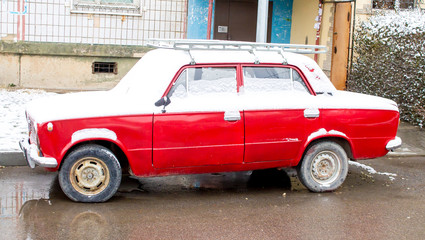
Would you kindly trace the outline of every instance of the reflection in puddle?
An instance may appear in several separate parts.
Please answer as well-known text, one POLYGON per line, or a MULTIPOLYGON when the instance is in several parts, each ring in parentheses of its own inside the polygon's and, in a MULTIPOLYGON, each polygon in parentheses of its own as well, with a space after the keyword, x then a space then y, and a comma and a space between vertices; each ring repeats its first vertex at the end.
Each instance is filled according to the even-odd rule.
MULTIPOLYGON (((99 239, 115 239, 118 237, 110 238, 110 233, 114 228, 111 222, 116 220, 115 214, 111 212, 107 204, 91 204, 77 203, 67 200, 56 200, 32 200, 25 203, 22 207, 20 215, 20 225, 27 239, 90 239, 94 240, 99 239)), ((117 214, 118 216, 120 211, 118 208, 117 214)))
POLYGON ((35 189, 27 189, 23 182, 19 183, 15 183, 13 189, 15 190, 4 196, 3 194, 0 198, 0 218, 15 218, 18 216, 21 206, 26 202, 33 199, 46 199, 50 196, 48 192, 33 190, 35 189))

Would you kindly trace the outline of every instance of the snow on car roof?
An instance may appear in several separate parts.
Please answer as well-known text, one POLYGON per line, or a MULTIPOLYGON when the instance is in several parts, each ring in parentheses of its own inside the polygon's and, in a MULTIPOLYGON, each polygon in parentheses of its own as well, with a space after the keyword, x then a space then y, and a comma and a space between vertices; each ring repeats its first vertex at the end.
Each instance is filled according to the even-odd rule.
MULTIPOLYGON (((147 53, 129 72, 116 87, 113 91, 125 92, 131 94, 133 93, 151 99, 162 95, 173 77, 182 66, 191 64, 192 57, 197 64, 220 63, 253 63, 257 60, 261 63, 282 63, 284 59, 280 53, 276 52, 258 52, 254 55, 248 51, 210 50, 192 50, 190 51, 169 49, 156 49, 147 53)), ((329 79, 312 59, 303 55, 291 53, 283 53, 288 63, 297 67, 302 71, 307 78, 315 92, 332 92, 337 91, 329 79)))

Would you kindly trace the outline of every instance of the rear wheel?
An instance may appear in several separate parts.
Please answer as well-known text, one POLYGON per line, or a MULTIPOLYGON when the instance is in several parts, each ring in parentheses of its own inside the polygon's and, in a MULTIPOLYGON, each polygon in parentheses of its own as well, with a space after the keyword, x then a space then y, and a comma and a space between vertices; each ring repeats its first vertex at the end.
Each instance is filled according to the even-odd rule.
POLYGON ((105 202, 115 194, 121 182, 121 167, 117 159, 109 149, 101 146, 92 144, 80 147, 70 153, 64 161, 59 173, 59 182, 61 187, 64 192, 71 200, 79 202, 105 202))
POLYGON ((319 142, 311 146, 307 151, 298 170, 300 180, 310 191, 317 192, 333 191, 342 185, 347 175, 348 169, 348 160, 347 155, 343 148, 339 144, 328 141, 319 142))

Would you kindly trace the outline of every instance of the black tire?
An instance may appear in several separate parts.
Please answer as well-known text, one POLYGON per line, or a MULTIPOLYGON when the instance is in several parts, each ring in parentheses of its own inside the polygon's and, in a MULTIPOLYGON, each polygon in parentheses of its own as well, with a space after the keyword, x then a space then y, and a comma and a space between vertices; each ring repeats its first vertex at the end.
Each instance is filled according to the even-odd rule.
POLYGON ((347 155, 343 148, 338 143, 327 141, 326 141, 316 143, 309 147, 298 169, 299 180, 312 192, 320 192, 333 191, 342 185, 348 173, 348 160, 347 155))
POLYGON ((104 202, 111 198, 116 192, 120 185, 122 176, 121 167, 115 155, 108 149, 99 145, 89 144, 78 148, 72 151, 65 159, 59 173, 59 183, 66 196, 72 200, 78 202, 104 202))

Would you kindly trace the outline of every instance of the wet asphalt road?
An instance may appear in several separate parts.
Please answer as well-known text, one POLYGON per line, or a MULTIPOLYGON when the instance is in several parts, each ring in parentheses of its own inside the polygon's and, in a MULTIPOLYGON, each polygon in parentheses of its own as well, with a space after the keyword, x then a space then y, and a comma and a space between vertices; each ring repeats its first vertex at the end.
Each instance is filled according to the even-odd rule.
POLYGON ((0 169, 0 239, 348 239, 425 239, 425 157, 391 158, 387 157, 373 160, 361 161, 379 172, 397 173, 393 181, 386 175, 369 173, 360 167, 351 165, 347 179, 343 186, 335 192, 318 194, 308 192, 292 177, 281 171, 249 172, 193 175, 135 180, 128 177, 124 179, 118 194, 106 203, 98 204, 74 203, 67 199, 58 186, 56 174, 47 172, 40 168, 33 170, 26 167, 9 167, 0 169))

